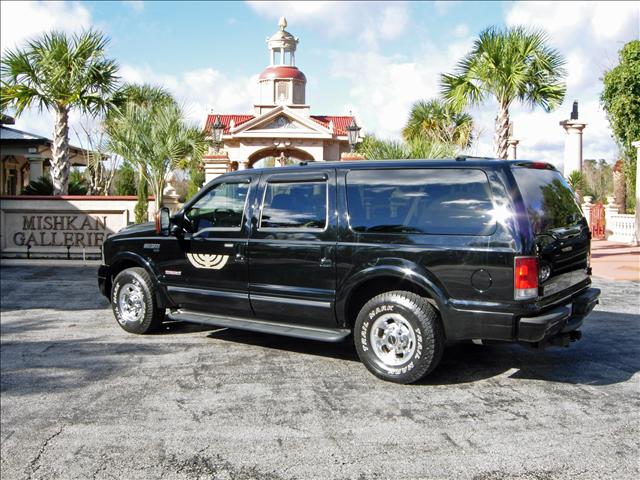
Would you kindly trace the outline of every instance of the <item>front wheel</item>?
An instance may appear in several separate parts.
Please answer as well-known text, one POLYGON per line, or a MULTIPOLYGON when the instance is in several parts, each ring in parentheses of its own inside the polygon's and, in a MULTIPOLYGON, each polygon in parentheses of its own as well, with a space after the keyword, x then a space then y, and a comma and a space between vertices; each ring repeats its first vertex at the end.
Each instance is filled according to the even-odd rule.
POLYGON ((148 273, 142 268, 137 267, 124 270, 117 275, 114 281, 111 296, 112 308, 117 321, 124 330, 131 333, 142 334, 150 333, 158 329, 164 319, 165 310, 157 307, 153 283, 148 273))
POLYGON ((405 384, 413 383, 430 373, 438 364, 441 358, 444 346, 444 338, 438 315, 434 308, 422 297, 413 293, 404 291, 393 291, 377 295, 365 304, 357 317, 354 330, 354 340, 359 357, 368 370, 378 377, 388 381, 405 384))

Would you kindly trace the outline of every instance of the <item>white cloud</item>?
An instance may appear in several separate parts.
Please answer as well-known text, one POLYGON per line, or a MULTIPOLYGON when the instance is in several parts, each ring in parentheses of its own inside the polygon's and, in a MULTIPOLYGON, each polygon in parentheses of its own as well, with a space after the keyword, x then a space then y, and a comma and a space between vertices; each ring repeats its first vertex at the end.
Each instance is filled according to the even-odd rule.
POLYGON ((123 3, 137 13, 140 13, 144 11, 144 1, 140 0, 124 0, 123 3))
POLYGON ((207 115, 212 110, 219 113, 253 113, 249 110, 257 97, 258 80, 256 75, 231 79, 219 71, 209 68, 194 70, 175 75, 161 74, 156 73, 148 66, 134 66, 125 64, 120 67, 120 73, 123 81, 135 83, 147 83, 164 87, 171 92, 179 103, 183 105, 190 121, 199 125, 203 125, 207 115))
POLYGON ((80 3, 3 1, 0 4, 0 42, 2 50, 14 48, 21 45, 25 41, 44 32, 52 30, 59 30, 67 32, 76 32, 91 26, 91 15, 88 9, 80 3))
POLYGON ((347 2, 313 1, 298 2, 294 1, 247 1, 248 5, 258 14, 276 20, 285 15, 290 26, 294 29, 296 24, 304 24, 320 30, 330 38, 353 35, 354 31, 359 33, 356 38, 369 48, 376 48, 379 40, 389 40, 397 38, 404 34, 410 20, 407 2, 347 2))

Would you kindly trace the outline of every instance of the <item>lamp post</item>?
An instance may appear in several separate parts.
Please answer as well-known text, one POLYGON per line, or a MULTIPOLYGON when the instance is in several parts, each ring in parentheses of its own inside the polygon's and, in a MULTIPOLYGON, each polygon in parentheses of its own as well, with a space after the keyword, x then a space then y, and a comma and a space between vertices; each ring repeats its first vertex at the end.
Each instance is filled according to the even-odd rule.
POLYGON ((352 154, 355 150, 355 147, 358 141, 359 133, 361 129, 356 123, 354 116, 351 123, 346 129, 348 133, 348 139, 351 150, 350 150, 352 154))
POLYGON ((219 152, 222 141, 222 137, 224 132, 224 126, 220 120, 220 116, 217 116, 214 122, 211 126, 211 131, 213 139, 214 146, 217 152, 219 152))

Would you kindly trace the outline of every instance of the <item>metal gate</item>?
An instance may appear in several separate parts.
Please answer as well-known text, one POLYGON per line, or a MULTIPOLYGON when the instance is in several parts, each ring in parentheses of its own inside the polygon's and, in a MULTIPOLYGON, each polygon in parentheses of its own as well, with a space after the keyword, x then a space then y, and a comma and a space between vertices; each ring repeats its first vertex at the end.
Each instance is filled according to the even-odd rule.
POLYGON ((590 208, 590 224, 592 236, 593 239, 605 239, 605 212, 603 203, 599 203, 590 208))

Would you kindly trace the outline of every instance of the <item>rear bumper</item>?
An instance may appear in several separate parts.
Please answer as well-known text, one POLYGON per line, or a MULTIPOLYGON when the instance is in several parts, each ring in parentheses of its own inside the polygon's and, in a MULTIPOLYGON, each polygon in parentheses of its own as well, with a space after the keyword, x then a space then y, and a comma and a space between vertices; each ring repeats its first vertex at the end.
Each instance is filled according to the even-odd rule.
POLYGON ((522 342, 531 343, 538 343, 558 335, 576 331, 582 324, 585 318, 599 302, 600 290, 595 288, 590 288, 577 296, 572 298, 570 303, 556 307, 540 315, 529 317, 523 317, 518 320, 517 331, 517 340, 522 342))

